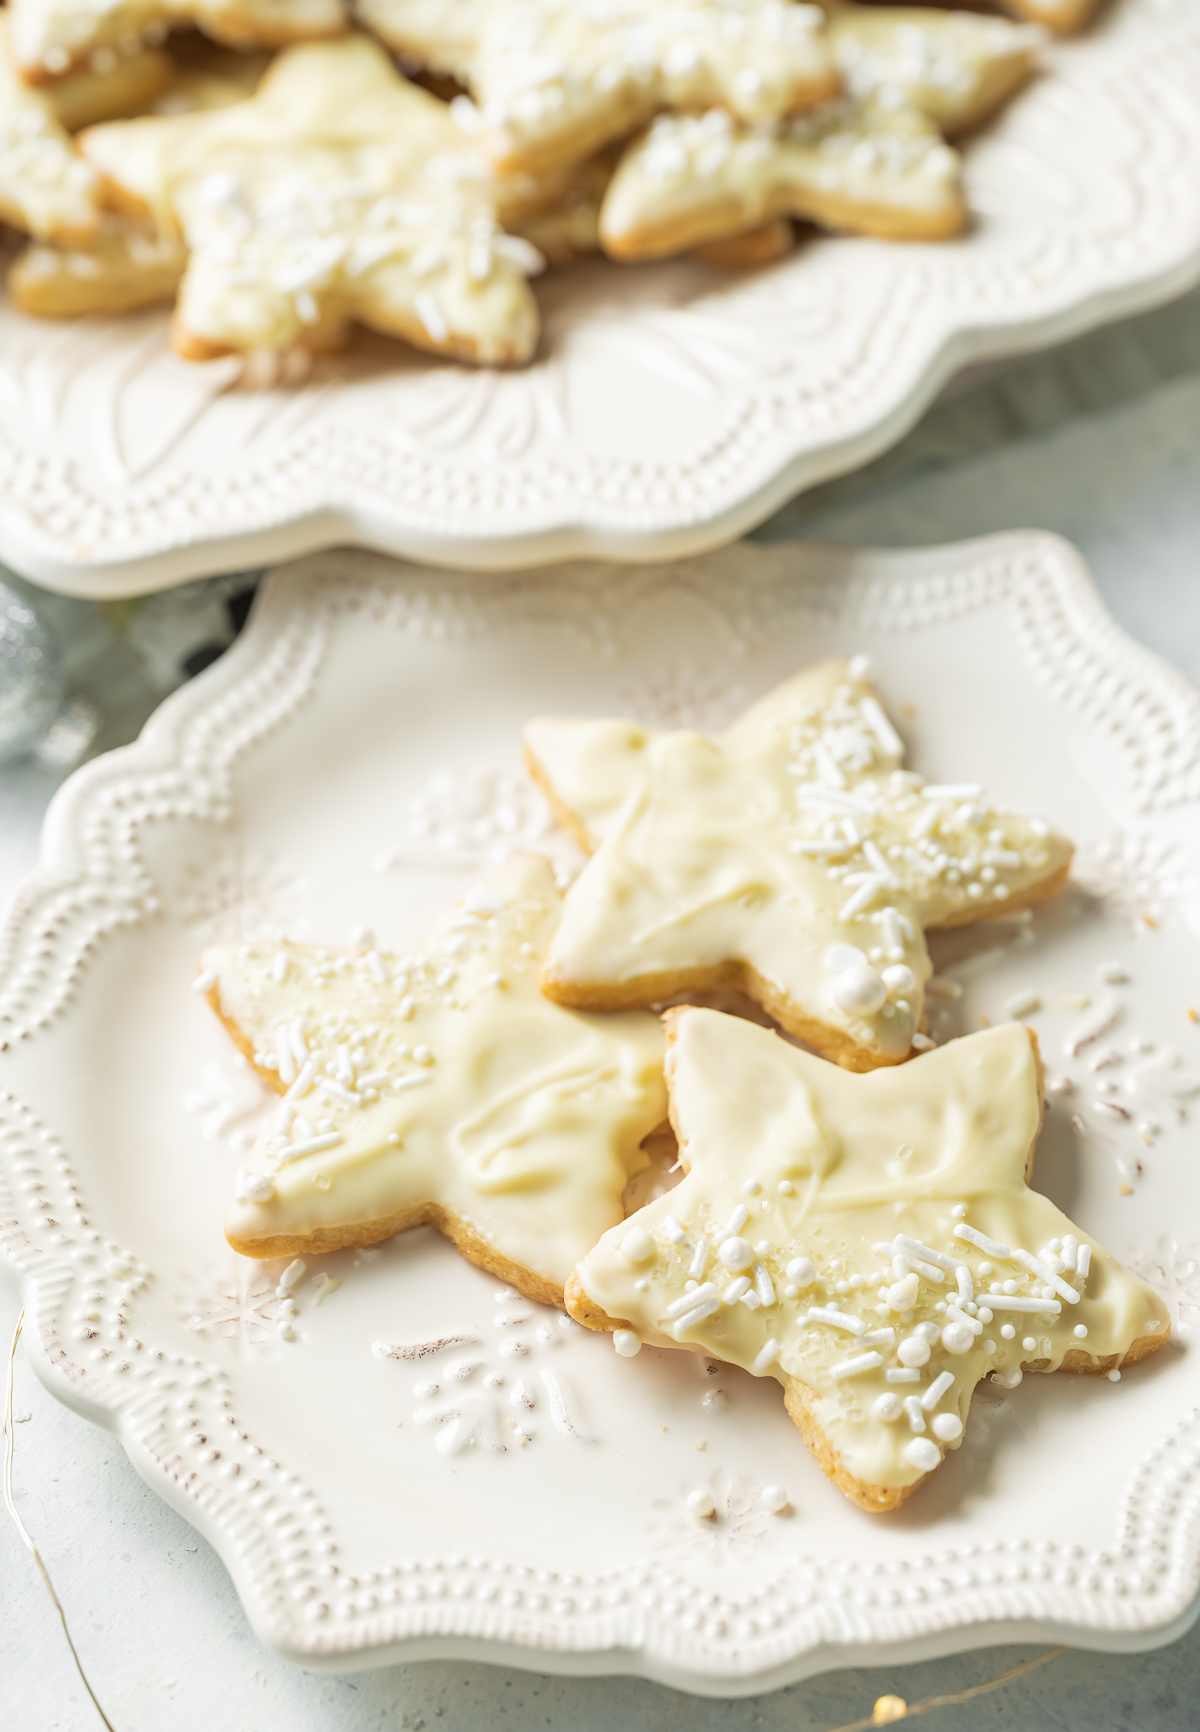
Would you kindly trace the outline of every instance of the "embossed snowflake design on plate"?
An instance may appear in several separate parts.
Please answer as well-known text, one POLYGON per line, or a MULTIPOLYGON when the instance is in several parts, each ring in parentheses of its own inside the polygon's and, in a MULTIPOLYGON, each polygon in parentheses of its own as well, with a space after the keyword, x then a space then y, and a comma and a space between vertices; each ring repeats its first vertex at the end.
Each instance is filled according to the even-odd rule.
POLYGON ((791 258, 765 271, 730 275, 686 261, 627 269, 595 261, 550 276, 539 285, 545 335, 535 365, 508 374, 443 365, 366 336, 297 389, 245 390, 237 360, 191 365, 171 356, 165 315, 63 324, 33 321, 0 306, 0 558, 48 585, 93 596, 137 593, 342 542, 420 558, 490 570, 593 553, 628 560, 690 553, 728 541, 807 486, 860 465, 902 436, 952 374, 969 364, 1038 348, 1181 294, 1200 274, 1200 21, 1191 0, 1115 0, 1092 31, 1045 49, 1043 74, 987 133, 965 144, 973 231, 962 241, 924 246, 807 238, 791 258))
POLYGON ((243 640, 158 712, 140 741, 77 772, 51 808, 41 873, 24 888, 8 925, 0 981, 0 1220, 7 1267, 25 1293, 33 1363, 54 1394, 117 1432, 140 1472, 218 1548, 263 1639, 309 1667, 452 1653, 583 1672, 631 1670, 718 1695, 763 1689, 818 1669, 1034 1636, 1110 1648, 1148 1646, 1178 1630, 1197 1591, 1200 1368, 1195 1361, 1197 1172, 1189 1120, 1200 1107, 1200 1030, 1193 1021, 1200 901, 1200 695, 1116 630, 1071 549, 1047 536, 1019 535, 906 554, 749 545, 674 566, 477 577, 395 566, 377 554, 317 555, 272 577, 243 640), (1048 815, 1081 844, 1082 879, 1051 906, 937 939, 930 1023, 938 1040, 1016 1014, 1039 1029, 1051 1101, 1035 1176, 1056 1202, 1165 1291, 1176 1339, 1120 1381, 1027 1375, 1019 1388, 980 1390, 963 1447, 900 1516, 868 1518, 828 1485, 785 1416, 776 1385, 691 1355, 645 1349, 634 1359, 465 1264, 432 1228, 293 1269, 236 1258, 222 1241, 223 1210, 266 1098, 191 985, 197 952, 215 930, 345 944, 358 926, 401 948, 513 843, 572 862, 521 778, 519 729, 530 713, 622 711, 720 722, 811 658, 867 652, 915 766, 943 783, 983 776, 993 798, 1048 815))

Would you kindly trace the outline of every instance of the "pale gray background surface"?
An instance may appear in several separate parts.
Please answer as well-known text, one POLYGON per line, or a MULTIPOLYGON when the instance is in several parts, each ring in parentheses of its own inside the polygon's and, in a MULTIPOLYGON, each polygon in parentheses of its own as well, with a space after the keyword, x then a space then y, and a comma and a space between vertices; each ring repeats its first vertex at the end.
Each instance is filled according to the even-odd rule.
MULTIPOLYGON (((375 1673, 319 1676, 294 1669, 266 1653, 251 1634, 221 1564, 202 1540, 140 1481, 114 1441, 54 1403, 18 1359, 15 1494, 60 1592, 90 1676, 118 1732, 472 1732, 508 1727, 634 1732, 819 1732, 869 1714, 878 1695, 895 1692, 913 1702, 983 1680, 1039 1650, 991 1650, 906 1668, 837 1672, 761 1699, 701 1701, 633 1679, 571 1680, 458 1663, 425 1663, 375 1673)), ((867 469, 794 502, 758 533, 764 539, 807 537, 883 545, 922 544, 1024 526, 1058 530, 1080 546, 1114 615, 1125 627, 1200 683, 1200 294, 1177 305, 971 384, 961 384, 897 449, 867 469)), ((928 1732, 1192 1732, 1200 1723, 1200 1628, 1168 1649, 1134 1658, 1072 1653, 995 1694, 929 1714, 928 1732)), ((130 738, 171 681, 169 645, 188 609, 199 620, 212 601, 196 590, 139 616, 50 597, 38 601, 63 644, 74 681, 106 712, 102 746, 130 738)), ((69 1660, 56 1614, 8 1520, 0 1511, 0 1727, 5 1732, 92 1732, 99 1724, 69 1660)), ((30 767, 0 770, 0 904, 36 858, 38 824, 57 779, 30 767)), ((16 1316, 16 1303, 0 1289, 0 1331, 6 1347, 16 1316)))

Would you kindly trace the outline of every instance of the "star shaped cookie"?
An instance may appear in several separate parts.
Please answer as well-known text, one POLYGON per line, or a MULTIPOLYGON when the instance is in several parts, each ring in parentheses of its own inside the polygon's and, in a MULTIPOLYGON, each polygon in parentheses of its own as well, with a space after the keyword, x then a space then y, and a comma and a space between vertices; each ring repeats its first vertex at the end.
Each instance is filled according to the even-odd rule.
POLYGON ((555 193, 517 177, 502 185, 457 128, 445 105, 399 76, 380 47, 358 35, 284 51, 273 64, 253 98, 215 113, 142 119, 89 130, 80 140, 86 157, 104 177, 117 206, 179 229, 190 255, 176 314, 175 345, 186 358, 201 359, 232 351, 330 348, 354 320, 433 352, 492 365, 526 361, 536 345, 539 313, 525 277, 542 263, 532 246, 500 231, 496 213, 555 193))
POLYGON ((1041 1078, 1035 1039, 1025 1025, 1010 1024, 957 1040, 897 1071, 857 1076, 814 1058, 750 1022, 698 1008, 668 1012, 667 1090, 686 1177, 672 1190, 605 1234, 568 1283, 567 1308, 582 1324, 617 1331, 617 1351, 636 1352, 639 1342, 688 1348, 782 1382, 786 1407, 827 1475, 862 1509, 885 1512, 904 1502, 963 1436, 973 1389, 988 1374, 1011 1388, 1025 1367, 1111 1374, 1161 1347, 1170 1328, 1163 1301, 1026 1182, 1040 1123, 1041 1078))
POLYGON ((22 73, 31 83, 57 77, 86 62, 100 72, 114 66, 117 60, 161 43, 172 29, 195 27, 234 47, 283 46, 296 42, 337 35, 347 25, 343 0, 11 0, 10 8, 15 52, 22 73))
POLYGON ((871 683, 866 658, 822 663, 773 690, 722 735, 659 731, 621 720, 537 719, 525 729, 526 762, 561 820, 592 856, 570 890, 542 972, 542 988, 556 1002, 593 1010, 628 1008, 716 987, 739 986, 789 1031, 839 1063, 858 1070, 902 1062, 917 1044, 930 965, 923 931, 1012 911, 1049 895, 1067 878, 1072 847, 1043 823, 994 807, 978 783, 932 784, 903 768, 903 746, 871 683))
POLYGON ((472 895, 411 955, 384 955, 366 943, 354 951, 266 943, 215 949, 203 956, 199 984, 237 1044, 283 1100, 241 1174, 225 1230, 233 1249, 259 1259, 371 1243, 428 1221, 444 1232, 467 1258, 540 1301, 562 1305, 565 1279, 602 1233, 622 1219, 622 1193, 629 1179, 648 1164, 640 1143, 665 1119, 661 1024, 643 1012, 603 1018, 561 1010, 537 990, 537 965, 559 912, 560 895, 544 859, 517 856, 491 884, 472 895))
POLYGON ((535 167, 583 158, 642 126, 662 109, 723 105, 742 120, 764 123, 800 111, 837 93, 838 80, 824 35, 824 15, 819 7, 780 0, 606 0, 600 5, 580 5, 577 0, 360 0, 359 14, 398 54, 459 78, 476 100, 456 105, 464 123, 478 128, 498 165, 535 167))
POLYGON ((995 19, 919 8, 847 7, 831 15, 829 35, 847 97, 772 127, 747 128, 718 107, 703 115, 663 115, 625 152, 606 195, 600 219, 601 244, 614 257, 631 260, 663 256, 784 217, 804 219, 835 230, 890 239, 946 239, 964 230, 968 215, 961 179, 961 159, 944 137, 968 130, 989 116, 1026 82, 1032 70, 1036 32, 995 19))

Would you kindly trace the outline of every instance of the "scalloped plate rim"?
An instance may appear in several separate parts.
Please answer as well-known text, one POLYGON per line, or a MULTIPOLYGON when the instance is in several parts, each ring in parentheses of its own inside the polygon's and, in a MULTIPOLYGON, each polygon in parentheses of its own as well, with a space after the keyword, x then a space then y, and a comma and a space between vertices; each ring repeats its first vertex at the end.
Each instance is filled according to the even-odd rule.
MULTIPOLYGON (((534 1631, 527 1641, 478 1635, 419 1635, 369 1647, 338 1647, 322 1652, 291 1644, 273 1625, 240 1562, 230 1533, 143 1452, 124 1413, 68 1385, 43 1348, 42 1308, 52 1309, 53 1270, 23 1272, 0 1250, 0 1271, 26 1305, 25 1358, 48 1392, 78 1414, 116 1435, 137 1473, 202 1534, 222 1559, 256 1635, 276 1653, 310 1670, 366 1669, 426 1658, 477 1660, 569 1675, 636 1675, 696 1694, 718 1697, 748 1696, 774 1690, 830 1669, 861 1665, 899 1664, 1002 1644, 1057 1642, 1100 1651, 1140 1652, 1173 1642, 1200 1617, 1200 1553, 1195 1560, 1192 1596, 1173 1600, 1166 1619, 1131 1630, 1036 1616, 1002 1619, 983 1617, 889 1641, 839 1642, 824 1636, 788 1659, 750 1672, 714 1665, 711 1670, 680 1668, 659 1652, 619 1645, 572 1649, 534 1631)), ((343 555, 315 554, 269 574, 244 634, 221 660, 162 702, 136 740, 86 764, 65 782, 53 799, 44 823, 41 864, 20 886, 4 927, 6 943, 29 917, 23 906, 76 870, 78 832, 94 793, 115 776, 151 775, 169 764, 190 719, 212 709, 224 691, 238 687, 281 637, 291 611, 305 607, 312 583, 346 560, 370 570, 390 563, 371 551, 343 555)), ((1109 614, 1080 554, 1068 541, 1050 532, 1018 529, 930 547, 890 550, 823 543, 789 543, 799 581, 866 573, 903 578, 935 560, 945 569, 968 569, 975 559, 1004 552, 1040 551, 1052 565, 1083 625, 1102 628, 1119 661, 1139 666, 1200 715, 1200 694, 1184 675, 1133 639, 1109 614)), ((751 559, 767 550, 745 549, 751 559)))

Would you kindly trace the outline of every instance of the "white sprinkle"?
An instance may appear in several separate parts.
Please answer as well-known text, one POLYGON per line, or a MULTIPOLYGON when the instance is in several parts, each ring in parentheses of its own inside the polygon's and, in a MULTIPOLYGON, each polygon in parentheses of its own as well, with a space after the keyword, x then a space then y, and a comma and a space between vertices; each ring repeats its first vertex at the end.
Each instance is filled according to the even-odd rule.
POLYGON ((681 1340, 689 1330, 716 1312, 720 1306, 720 1298, 715 1293, 710 1299, 688 1311, 674 1323, 671 1333, 677 1341, 681 1340))
POLYGON ((706 1268, 709 1254, 709 1247, 704 1240, 700 1239, 697 1244, 687 1273, 690 1279, 700 1280, 706 1268))
POLYGON ((843 1330, 856 1336, 864 1334, 866 1330, 866 1323, 857 1316, 821 1307, 812 1307, 807 1314, 807 1321, 826 1324, 843 1330))
POLYGON ((883 1363, 882 1355, 877 1351, 868 1351, 853 1356, 837 1363, 830 1368, 830 1375, 835 1378, 844 1378, 861 1374, 879 1368, 883 1363))
POLYGON ((812 1284, 815 1278, 815 1267, 807 1257, 797 1257, 789 1262, 786 1269, 788 1281, 798 1287, 805 1287, 812 1284))
POLYGON ((665 1314, 666 1318, 676 1318, 711 1298, 716 1296, 718 1291, 714 1283, 708 1282, 701 1287, 693 1288, 666 1308, 665 1314))
POLYGON ((199 994, 207 994, 217 983, 218 976, 213 970, 207 970, 196 975, 191 984, 192 990, 199 994))
POLYGON ((764 1263, 760 1261, 754 1264, 753 1273, 756 1292, 760 1302, 765 1307, 773 1306, 776 1302, 776 1295, 772 1281, 764 1263))
POLYGON ((942 1371, 920 1398, 922 1408, 928 1413, 932 1410, 955 1382, 955 1375, 947 1371, 942 1371))
POLYGON ((1068 1234, 1063 1237, 1060 1255, 1064 1270, 1072 1271, 1076 1270, 1076 1263, 1078 1248, 1078 1242, 1075 1235, 1068 1234))
POLYGON ((927 784, 920 791, 925 799, 941 801, 977 801, 983 796, 982 784, 927 784))
POLYGON ((434 1078, 428 1073, 416 1073, 398 1079, 393 1085, 396 1091, 405 1091, 430 1084, 434 1078))
POLYGON ((697 1489, 688 1494, 686 1501, 689 1511, 696 1517, 703 1520, 709 1518, 714 1514, 715 1506, 713 1498, 709 1490, 697 1489))
POLYGON ((1089 1275, 1091 1255, 1091 1247, 1086 1243, 1078 1247, 1075 1267, 1077 1275, 1083 1280, 1089 1275))
POLYGON ((269 1175, 251 1174, 244 1168, 239 1168, 235 1182, 235 1196, 237 1200, 261 1203, 269 1201, 275 1194, 275 1182, 269 1175))
POLYGON ((912 1432, 920 1434, 926 1432, 926 1425, 920 1398, 914 1395, 905 1398, 902 1404, 912 1432))
POLYGON ((988 1307, 994 1310, 1059 1315, 1062 1308, 1058 1299, 1030 1298, 988 1294, 988 1307))
POLYGON ((620 1356, 630 1358, 636 1356, 641 1350, 642 1342, 636 1333, 627 1329, 619 1329, 613 1332, 613 1342, 616 1353, 620 1356))
POLYGON ((687 1244, 687 1238, 686 1233, 678 1219, 673 1214, 666 1217, 664 1223, 664 1230, 669 1241, 678 1246, 687 1244))
POLYGON ((909 1257, 922 1259, 946 1271, 953 1271, 958 1265, 958 1260, 950 1258, 922 1243, 902 1234, 897 1234, 892 1242, 896 1251, 909 1257))
POLYGON ((1077 1304, 1081 1295, 1074 1288, 1064 1281, 1040 1259, 1023 1249, 1016 1249, 1012 1254, 1012 1258, 1041 1279, 1055 1291, 1069 1304, 1077 1304))
POLYGON ((431 340, 436 343, 444 343, 449 335, 449 328, 436 297, 428 290, 420 290, 414 297, 413 305, 422 324, 431 340))
POLYGON ((960 1304, 974 1300, 974 1289, 971 1274, 966 1264, 958 1264, 956 1270, 956 1275, 960 1304))
POLYGON ((1032 991, 1027 991, 1016 995, 1007 1000, 1004 1007, 1006 1014, 1012 1018, 1020 1018, 1032 1013, 1041 1008, 1042 1002, 1040 995, 1032 991))
POLYGON ((749 1276, 742 1275, 733 1280, 726 1286, 721 1295, 723 1303, 731 1305, 737 1302, 750 1292, 751 1284, 749 1276))
POLYGON ((770 1514, 781 1514, 788 1508, 789 1502, 788 1494, 783 1487, 772 1484, 764 1487, 760 1495, 760 1501, 762 1505, 770 1514))
POLYGON ((899 757, 903 755, 903 743, 877 699, 868 695, 860 699, 860 708, 863 716, 885 753, 892 756, 899 757))
POLYGON ((738 1234, 748 1218, 749 1211, 745 1205, 740 1204, 735 1207, 723 1232, 722 1238, 738 1234))
POLYGON ((306 1269, 306 1265, 303 1259, 294 1259, 282 1273, 279 1279, 279 1287, 289 1293, 299 1285, 304 1276, 306 1269))
POLYGON ((930 1472, 938 1466, 941 1458, 939 1449, 929 1438, 915 1437, 905 1447, 902 1453, 908 1462, 922 1472, 930 1472))
POLYGON ((988 1237, 970 1226, 960 1223, 954 1227, 954 1235, 972 1244, 992 1258, 1008 1260, 1012 1254, 1009 1248, 988 1237))
POLYGON ((895 1330, 889 1326, 869 1331, 859 1338, 859 1345, 864 1348, 895 1344, 895 1330))
POLYGON ((656 1255, 657 1246, 653 1237, 644 1226, 636 1225, 625 1234, 620 1245, 620 1254, 627 1261, 634 1264, 641 1264, 648 1261, 656 1255))
POLYGON ((780 1343, 774 1338, 770 1338, 760 1351, 753 1362, 751 1369, 756 1374, 763 1374, 779 1357, 781 1350, 780 1343))
POLYGON ((872 1406, 872 1414, 878 1420, 884 1423, 892 1423, 899 1418, 903 1411, 902 1403, 899 1397, 892 1393, 886 1392, 878 1396, 872 1406))
POLYGON ((287 1146, 279 1152, 278 1160, 282 1163, 287 1163, 307 1155, 335 1147, 344 1141, 342 1134, 338 1132, 329 1132, 287 1146))
POLYGON ((887 1370, 885 1374, 886 1381, 890 1383, 911 1383, 920 1381, 920 1370, 913 1368, 906 1368, 892 1367, 887 1370))

